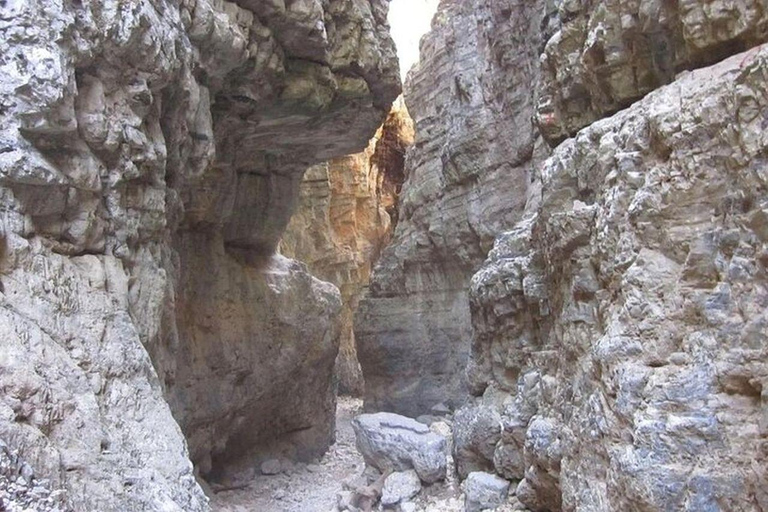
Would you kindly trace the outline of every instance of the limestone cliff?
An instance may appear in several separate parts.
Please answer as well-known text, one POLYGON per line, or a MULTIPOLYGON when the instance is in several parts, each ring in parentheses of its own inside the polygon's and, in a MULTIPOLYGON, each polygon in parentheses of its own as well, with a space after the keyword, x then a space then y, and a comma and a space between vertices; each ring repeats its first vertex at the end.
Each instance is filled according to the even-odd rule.
POLYGON ((361 293, 368 285, 372 266, 390 237, 393 226, 397 220, 397 200, 404 178, 404 161, 406 149, 413 143, 413 126, 402 99, 396 102, 384 123, 362 153, 332 160, 309 169, 300 186, 300 201, 281 242, 281 253, 306 263, 313 275, 336 285, 341 292, 342 306, 340 317, 340 346, 336 369, 340 393, 360 396, 363 392, 363 379, 358 360, 353 329, 353 319, 361 293))
POLYGON ((316 455, 330 443, 333 430, 332 370, 338 344, 335 317, 341 305, 336 288, 312 278, 303 266, 273 254, 295 204, 303 171, 312 164, 363 149, 400 91, 396 61, 386 22, 385 0, 234 1, 214 0, 68 1, 31 0, 0 2, 0 193, 3 205, 0 304, 0 438, 43 479, 48 479, 60 502, 76 510, 207 510, 207 503, 193 475, 188 452, 203 473, 213 475, 233 458, 285 439, 298 457, 316 455))
POLYGON ((406 84, 406 101, 416 123, 416 143, 407 160, 408 178, 403 188, 400 225, 374 273, 369 296, 362 301, 356 325, 368 407, 418 414, 444 398, 458 403, 474 395, 454 416, 454 455, 460 476, 479 470, 492 471, 513 482, 511 501, 524 510, 547 511, 765 510, 768 506, 765 492, 767 285, 766 272, 768 59, 765 3, 750 0, 686 2, 444 1, 422 48, 422 62, 406 84), (485 263, 479 263, 493 236, 499 235, 485 263))
POLYGON ((484 259, 497 234, 515 224, 523 210, 534 157, 543 152, 532 123, 534 103, 531 91, 537 75, 538 50, 543 40, 540 26, 546 23, 545 7, 511 0, 471 2, 443 1, 433 23, 433 31, 422 40, 421 63, 410 72, 405 89, 406 103, 416 125, 416 140, 406 159, 406 179, 400 201, 400 219, 392 241, 375 269, 368 295, 360 302, 355 331, 366 384, 366 408, 418 415, 442 401, 458 406, 468 394, 464 374, 470 347, 469 279, 484 259))
POLYGON ((518 484, 516 497, 533 510, 765 510, 766 362, 768 334, 766 260, 767 193, 768 53, 762 47, 682 76, 615 116, 595 123, 559 146, 541 168, 542 190, 515 229, 500 237, 482 270, 474 276, 472 286, 474 380, 488 385, 483 402, 487 414, 497 414, 497 425, 470 416, 471 428, 492 448, 484 457, 475 438, 463 447, 471 466, 485 463, 518 484))

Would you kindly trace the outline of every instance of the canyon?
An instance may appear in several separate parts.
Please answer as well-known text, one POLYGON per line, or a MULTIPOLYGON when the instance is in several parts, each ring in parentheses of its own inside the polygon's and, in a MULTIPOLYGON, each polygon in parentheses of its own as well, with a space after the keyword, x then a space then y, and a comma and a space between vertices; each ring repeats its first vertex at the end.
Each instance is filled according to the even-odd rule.
POLYGON ((768 191, 768 5, 762 0, 441 0, 415 65, 402 85, 386 0, 4 0, 0 12, 0 510, 81 511, 335 510, 451 511, 768 511, 768 191))

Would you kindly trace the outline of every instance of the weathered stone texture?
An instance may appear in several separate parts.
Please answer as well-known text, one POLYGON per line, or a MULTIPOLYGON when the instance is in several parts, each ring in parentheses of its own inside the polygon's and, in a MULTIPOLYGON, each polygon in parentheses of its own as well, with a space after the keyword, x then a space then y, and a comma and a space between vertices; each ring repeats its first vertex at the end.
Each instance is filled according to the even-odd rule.
POLYGON ((282 238, 280 249, 283 254, 306 263, 312 274, 337 286, 340 290, 343 304, 340 316, 340 347, 336 364, 339 392, 359 396, 363 394, 363 377, 358 360, 353 329, 353 319, 361 295, 369 282, 372 266, 391 237, 392 228, 397 218, 397 200, 404 178, 404 157, 406 149, 413 143, 413 125, 402 99, 398 99, 387 118, 364 152, 332 160, 308 169, 301 184, 299 204, 282 238))
POLYGON ((331 373, 337 349, 334 317, 340 305, 337 290, 312 278, 304 267, 273 254, 295 203, 302 172, 310 164, 362 150, 399 92, 396 61, 386 25, 386 1, 356 1, 232 2, 218 0, 9 1, 0 3, 0 193, 2 197, 2 271, 0 292, 0 437, 54 488, 66 490, 66 502, 75 510, 207 510, 207 501, 195 481, 183 433, 188 437, 190 453, 203 471, 288 432, 303 454, 321 451, 332 437, 331 373))
POLYGON ((768 50, 759 48, 687 74, 612 117, 595 123, 559 146, 541 169, 542 191, 517 227, 499 238, 484 267, 473 278, 471 294, 474 330, 472 378, 480 390, 485 384, 510 394, 501 410, 503 430, 493 458, 497 472, 518 483, 517 498, 533 510, 762 510, 768 506, 765 490, 765 411, 768 281, 766 277, 766 156, 768 152, 768 50))
POLYGON ((366 382, 365 405, 368 410, 390 410, 416 417, 442 401, 457 407, 467 395, 463 374, 468 358, 471 333, 467 291, 472 273, 480 266, 496 234, 514 225, 523 209, 535 146, 532 87, 535 81, 543 8, 529 2, 503 1, 466 2, 457 0, 442 2, 431 31, 422 41, 421 63, 410 72, 405 89, 406 103, 416 125, 416 142, 406 159, 407 178, 400 201, 400 219, 392 241, 376 267, 368 295, 360 302, 355 329, 360 360, 366 382))
POLYGON ((768 4, 763 0, 673 0, 614 0, 580 1, 565 0, 558 2, 559 29, 547 43, 541 58, 541 87, 538 93, 536 117, 543 136, 553 144, 573 135, 580 129, 627 106, 662 85, 672 82, 678 72, 715 63, 726 57, 746 50, 768 39, 768 4))

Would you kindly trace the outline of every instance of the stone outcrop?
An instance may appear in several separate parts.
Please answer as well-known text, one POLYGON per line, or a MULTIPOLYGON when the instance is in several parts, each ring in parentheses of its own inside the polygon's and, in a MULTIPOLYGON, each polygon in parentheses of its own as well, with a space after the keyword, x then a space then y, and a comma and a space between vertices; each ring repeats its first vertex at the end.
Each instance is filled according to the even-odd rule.
POLYGON ((767 287, 766 149, 768 62, 765 4, 754 1, 655 2, 481 1, 442 3, 431 33, 422 44, 422 61, 406 83, 406 101, 416 123, 416 144, 407 159, 408 176, 401 198, 401 223, 374 273, 369 296, 362 301, 356 325, 368 407, 416 415, 446 398, 455 406, 468 392, 477 396, 454 417, 454 456, 462 478, 475 471, 493 472, 511 482, 510 499, 536 511, 583 510, 760 510, 768 508, 765 488, 767 287), (483 265, 489 237, 499 236, 483 265))
POLYGON ((302 265, 273 254, 295 205, 303 171, 312 164, 363 150, 399 92, 396 62, 386 23, 386 2, 377 0, 266 2, 247 0, 36 1, 4 1, 0 7, 0 193, 3 205, 0 304, 0 438, 54 488, 66 491, 63 501, 75 510, 207 510, 207 502, 195 480, 188 452, 204 473, 213 474, 234 457, 284 439, 298 457, 320 453, 331 441, 333 416, 332 371, 338 340, 335 318, 341 305, 336 288, 313 278, 302 265))
POLYGON ((359 356, 366 382, 365 403, 368 410, 388 410, 416 417, 442 401, 454 407, 462 403, 468 393, 463 374, 469 356, 471 332, 468 292, 470 276, 479 268, 498 233, 513 226, 523 212, 534 159, 545 150, 536 142, 532 88, 536 80, 539 48, 543 41, 541 25, 546 23, 546 6, 510 0, 470 2, 454 0, 442 2, 431 31, 422 41, 420 64, 410 72, 405 89, 406 103, 416 125, 416 142, 406 159, 407 178, 400 201, 399 221, 392 241, 376 266, 368 294, 361 302, 355 321, 359 356))
POLYGON ((765 40, 768 35, 768 20, 764 0, 725 0, 669 1, 599 0, 593 2, 559 1, 559 30, 547 43, 541 58, 541 85, 538 92, 536 116, 542 135, 551 142, 560 142, 593 122, 625 107, 662 85, 672 82, 680 71, 715 63, 726 57, 746 50, 765 40))
POLYGON ((492 461, 499 473, 519 483, 516 496, 532 510, 760 510, 766 508, 765 481, 766 341, 768 333, 766 263, 766 169, 768 109, 768 52, 761 46, 710 67, 687 73, 613 117, 595 123, 560 145, 541 168, 542 192, 515 229, 500 237, 482 270, 473 277, 472 294, 474 337, 472 381, 510 394, 502 408, 503 431, 492 461))
POLYGON ((397 200, 404 178, 405 151, 413 142, 412 122, 402 99, 398 99, 381 127, 363 152, 329 161, 312 167, 307 171, 301 184, 299 204, 282 238, 280 249, 283 254, 306 263, 312 274, 337 286, 341 292, 342 308, 340 315, 340 344, 336 367, 340 393, 362 396, 363 390, 363 378, 358 360, 353 329, 353 318, 362 292, 368 285, 373 264, 388 241, 397 218, 397 200))

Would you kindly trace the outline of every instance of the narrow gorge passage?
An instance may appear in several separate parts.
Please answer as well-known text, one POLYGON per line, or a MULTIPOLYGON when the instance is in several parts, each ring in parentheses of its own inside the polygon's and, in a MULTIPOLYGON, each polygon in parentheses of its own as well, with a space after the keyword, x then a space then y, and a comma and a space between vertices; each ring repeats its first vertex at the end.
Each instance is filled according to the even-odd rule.
POLYGON ((768 4, 761 0, 0 0, 0 512, 764 512, 768 507, 768 4))

